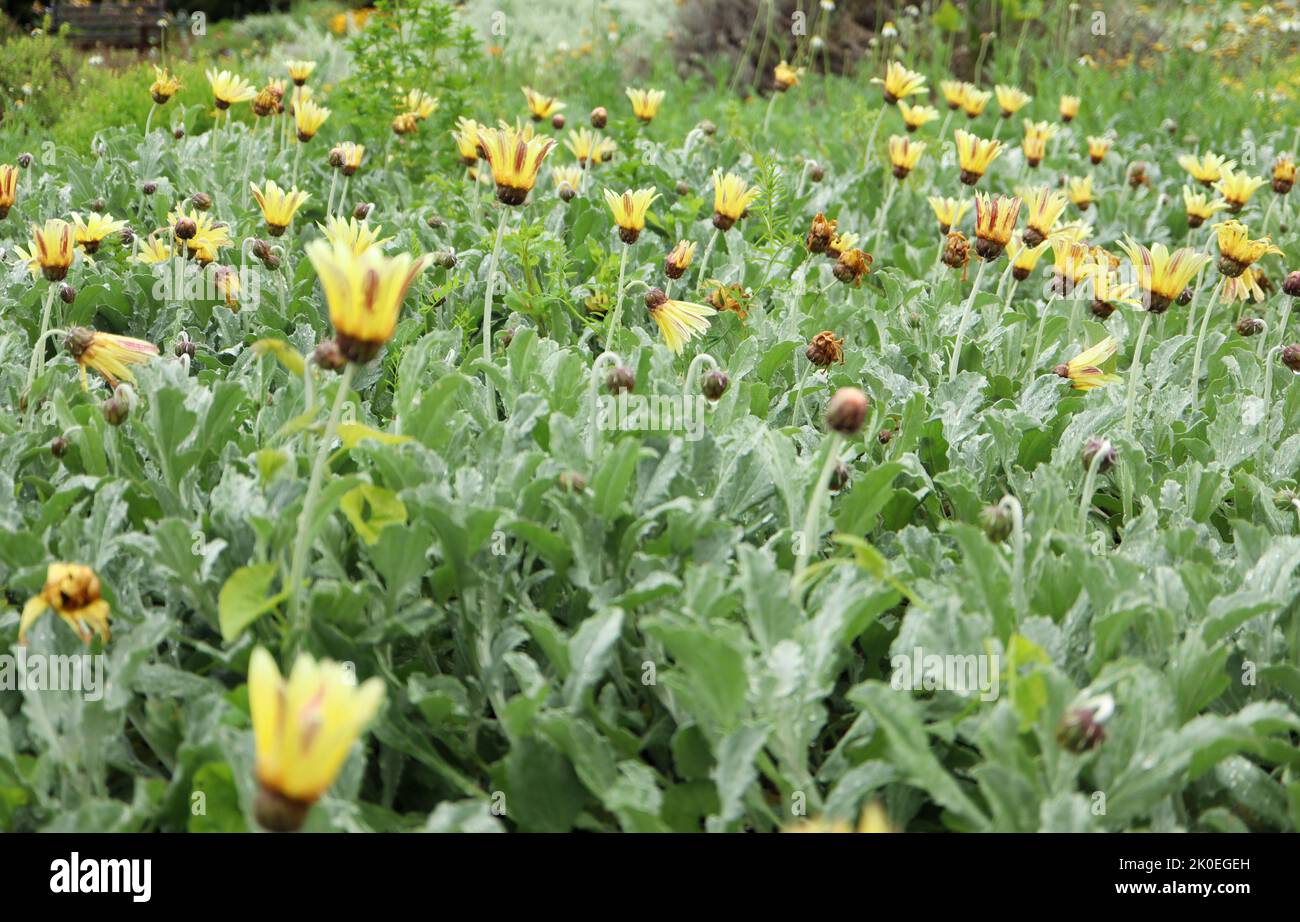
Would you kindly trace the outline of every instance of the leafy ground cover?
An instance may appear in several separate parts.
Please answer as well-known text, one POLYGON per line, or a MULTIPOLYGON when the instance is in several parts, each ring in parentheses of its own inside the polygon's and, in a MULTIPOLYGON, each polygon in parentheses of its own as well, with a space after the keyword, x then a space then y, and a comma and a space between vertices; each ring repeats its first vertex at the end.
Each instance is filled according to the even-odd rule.
POLYGON ((729 62, 680 73, 633 13, 591 16, 570 39, 547 39, 544 24, 498 35, 489 11, 410 1, 362 13, 308 9, 220 32, 228 57, 197 39, 163 63, 180 88, 149 68, 77 63, 63 105, 8 106, 0 141, 0 247, 0 591, 0 828, 22 830, 1095 830, 1294 830, 1300 827, 1298 636, 1300 347, 1292 345, 1294 128, 1294 7, 1183 6, 1177 16, 998 3, 995 37, 950 3, 899 11, 851 75, 820 74, 817 54, 838 12, 820 8, 804 34, 764 36, 787 60, 756 93, 733 92, 729 62), (103 657, 92 693, 44 687, 19 665, 81 654, 103 657), (960 149, 960 133, 1001 142, 985 166, 960 149), (308 196, 278 207, 270 184, 308 196), (961 47, 975 70, 951 71, 961 47))

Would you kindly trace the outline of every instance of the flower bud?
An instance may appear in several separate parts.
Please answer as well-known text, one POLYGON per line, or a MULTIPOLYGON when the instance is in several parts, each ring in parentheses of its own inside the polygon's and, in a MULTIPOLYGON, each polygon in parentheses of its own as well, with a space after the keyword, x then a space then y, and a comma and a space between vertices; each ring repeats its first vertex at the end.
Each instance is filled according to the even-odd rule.
POLYGON ((89 206, 92 211, 101 212, 106 209, 106 204, 103 198, 96 198, 89 203, 89 206))
POLYGON ((608 116, 607 110, 603 107, 595 107, 590 114, 590 122, 593 128, 602 129, 606 127, 608 116))
POLYGON ((1085 469, 1091 469, 1093 462, 1097 459, 1097 469, 1099 473, 1104 473, 1110 470, 1117 458, 1117 453, 1110 440, 1094 437, 1089 439, 1085 445, 1081 455, 1081 459, 1085 469))
POLYGON ((1058 725, 1056 737, 1059 744, 1068 751, 1079 754, 1092 750, 1102 743, 1105 738, 1104 724, 1113 712, 1115 702, 1108 694, 1081 706, 1071 708, 1064 713, 1058 725))
POLYGON ((174 139, 179 140, 185 137, 185 129, 179 126, 174 129, 173 134, 174 139))
POLYGON ((551 120, 552 128, 557 131, 561 130, 565 127, 566 119, 562 113, 555 113, 551 120))
POLYGON ((587 487, 587 480, 582 474, 575 472, 566 472, 559 475, 557 482, 561 489, 569 493, 580 493, 585 491, 587 487))
POLYGON ((707 119, 700 122, 698 126, 702 133, 708 136, 713 136, 717 130, 716 124, 707 119))
POLYGON ((153 181, 147 181, 142 184, 142 192, 147 196, 153 195, 157 190, 157 184, 153 181))
POLYGON ((805 350, 805 356, 809 362, 818 367, 826 367, 832 364, 844 362, 843 346, 843 339, 837 339, 832 331, 822 331, 815 336, 805 350))
POLYGON ((702 391, 708 400, 716 402, 725 394, 729 387, 729 376, 724 372, 718 369, 714 369, 705 374, 702 384, 702 391))
POLYGON ((342 167, 344 162, 344 154, 341 148, 336 146, 330 149, 328 156, 328 163, 330 167, 337 169, 342 167))
POLYGON ((192 359, 195 357, 197 350, 197 344, 184 335, 178 339, 174 348, 174 353, 176 357, 186 356, 192 359))
POLYGON ((877 436, 878 442, 882 445, 886 445, 890 443, 894 436, 894 432, 888 428, 882 428, 877 436))
POLYGON ((443 218, 435 214, 430 214, 426 220, 427 225, 432 229, 440 229, 445 226, 445 222, 443 218))
POLYGON ((313 353, 312 360, 316 366, 324 370, 338 372, 343 370, 347 361, 336 339, 327 339, 320 342, 313 353))
POLYGON ((433 262, 439 267, 445 270, 453 269, 457 264, 457 258, 454 252, 450 250, 442 250, 435 252, 433 258, 433 262))
POLYGON ((989 540, 995 543, 1000 543, 1010 536, 1013 529, 1013 520, 1009 510, 1001 503, 985 506, 980 515, 980 522, 989 540))
POLYGON ((677 196, 686 196, 691 192, 690 187, 686 182, 678 180, 675 189, 677 196))
POLYGON ((373 203, 367 203, 363 202, 358 204, 354 209, 353 216, 357 221, 366 220, 372 212, 374 207, 373 203))
POLYGON ((1281 352, 1281 360, 1284 365, 1293 372, 1300 373, 1300 344, 1292 344, 1285 347, 1281 352))
POLYGON ((197 226, 195 221, 188 217, 182 217, 175 222, 174 229, 174 233, 177 239, 184 240, 188 240, 193 238, 197 232, 197 226))
POLYGON ((119 391, 115 391, 113 395, 105 399, 101 404, 101 411, 106 422, 110 425, 116 427, 121 425, 129 418, 130 404, 126 396, 119 391))
POLYGON ((1287 274, 1282 286, 1283 291, 1288 295, 1294 297, 1300 297, 1300 269, 1287 274))
POLYGON ((869 407, 869 397, 858 388, 845 387, 839 389, 833 396, 827 406, 826 415, 826 423, 830 429, 848 436, 855 435, 861 428, 865 420, 869 407))
POLYGON ((17 159, 18 165, 24 169, 26 169, 30 167, 34 159, 32 153, 24 152, 19 155, 17 159))
POLYGON ((849 482, 851 478, 851 471, 849 467, 842 462, 838 462, 832 472, 829 481, 829 486, 832 491, 838 492, 844 488, 849 482))
POLYGON ((190 198, 190 204, 197 209, 203 211, 207 211, 212 207, 213 201, 211 196, 202 192, 196 192, 190 198))
POLYGON ((606 377, 606 389, 612 396, 624 392, 634 392, 636 381, 635 372, 630 368, 620 365, 610 369, 606 377))
POLYGON ((947 235, 942 254, 943 263, 953 269, 962 268, 968 264, 970 247, 965 235, 958 231, 951 232, 947 235))
POLYGON ((809 177, 813 183, 819 183, 823 181, 825 175, 825 171, 821 164, 815 161, 812 161, 809 168, 809 177))
POLYGON ((1251 337, 1264 332, 1265 326, 1264 322, 1260 318, 1246 316, 1242 318, 1236 325, 1236 329, 1239 334, 1244 337, 1251 337))
POLYGON ((69 439, 64 436, 59 436, 50 441, 49 449, 52 455, 56 458, 62 458, 71 444, 69 439))
POLYGON ((1176 299, 1176 303, 1180 306, 1186 306, 1191 303, 1194 296, 1194 290, 1189 286, 1183 289, 1183 290, 1176 299))
POLYGON ((62 302, 69 305, 73 304, 77 296, 77 289, 73 286, 64 282, 59 288, 59 296, 62 302))

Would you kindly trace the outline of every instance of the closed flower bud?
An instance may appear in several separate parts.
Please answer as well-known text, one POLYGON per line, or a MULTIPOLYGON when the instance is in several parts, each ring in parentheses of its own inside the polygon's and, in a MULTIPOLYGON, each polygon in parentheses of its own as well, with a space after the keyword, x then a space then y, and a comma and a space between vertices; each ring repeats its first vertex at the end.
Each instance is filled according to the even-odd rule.
POLYGON ((1300 344, 1292 344, 1285 347, 1281 353, 1281 362, 1288 368, 1294 372, 1300 373, 1300 344))
POLYGON ((878 442, 882 445, 888 445, 892 440, 894 435, 893 431, 887 428, 882 428, 877 436, 878 442))
POLYGON ((569 493, 580 493, 585 491, 587 487, 587 480, 582 474, 575 472, 566 472, 559 475, 557 482, 561 489, 569 493))
POLYGON ((24 169, 26 169, 30 167, 34 159, 31 153, 24 152, 19 155, 17 159, 18 165, 24 169))
POLYGON ((557 131, 561 130, 565 127, 566 120, 563 114, 557 112, 551 119, 552 128, 557 131))
POLYGON ((104 199, 98 198, 93 200, 88 204, 92 211, 101 212, 105 210, 106 206, 104 199))
POLYGON ((825 173, 824 169, 817 161, 812 161, 809 170, 809 178, 815 183, 820 183, 824 179, 825 173))
POLYGON ((815 336, 805 350, 805 356, 809 362, 818 367, 826 367, 832 364, 844 362, 843 343, 843 338, 837 339, 832 331, 822 331, 815 336))
POLYGON ((344 160, 344 154, 341 148, 336 146, 329 151, 328 156, 328 164, 333 168, 337 169, 343 166, 344 160))
POLYGON ((1292 297, 1300 297, 1300 270, 1291 272, 1286 276, 1282 286, 1283 292, 1292 297))
POLYGON ((319 343, 313 353, 313 361, 316 365, 324 370, 339 372, 346 366, 346 359, 336 339, 326 339, 319 343))
POLYGON ((1010 536, 1013 529, 1013 520, 1010 511, 1002 504, 995 504, 984 507, 980 515, 980 522, 989 540, 995 543, 1000 543, 1010 536))
POLYGON ((729 387, 729 376, 721 370, 715 369, 705 374, 702 383, 702 390, 704 395, 708 400, 716 402, 725 394, 729 387))
POLYGON ((707 119, 700 122, 698 126, 701 131, 707 136, 711 136, 715 134, 717 130, 716 124, 707 119))
POLYGON ((197 232, 197 226, 195 221, 188 217, 182 217, 175 222, 174 229, 174 233, 177 239, 184 240, 188 240, 193 238, 197 232))
POLYGON ((1244 337, 1251 337, 1259 334, 1263 332, 1265 328, 1265 324, 1261 319, 1254 317, 1243 317, 1236 325, 1237 332, 1244 337))
POLYGON ((147 181, 142 184, 142 193, 149 196, 154 195, 157 190, 157 184, 153 181, 147 181))
POLYGON ((186 336, 181 337, 183 338, 178 339, 174 348, 174 354, 179 358, 183 356, 194 358, 197 351, 197 344, 186 336))
POLYGON ((50 441, 49 449, 52 455, 56 458, 62 458, 70 445, 70 440, 64 436, 59 436, 50 441))
MULTIPOLYGON (((1183 290, 1176 299, 1176 303, 1180 306, 1186 306, 1191 303, 1194 296, 1193 289, 1189 286, 1183 289, 1183 290)), ((1161 311, 1155 311, 1158 313, 1161 311)))
POLYGON ((951 268, 956 269, 965 267, 969 260, 970 247, 966 236, 957 230, 947 235, 942 254, 942 262, 951 268))
POLYGON ((184 128, 179 126, 173 130, 173 135, 174 139, 179 140, 185 137, 185 132, 184 128))
POLYGON ((434 253, 433 261, 436 265, 445 270, 453 269, 457 264, 457 258, 454 252, 449 250, 441 250, 434 253))
POLYGON ((558 194, 562 201, 566 203, 571 202, 576 196, 576 190, 567 181, 560 188, 558 194))
POLYGON ((636 380, 635 373, 632 369, 625 366, 617 366, 609 370, 606 377, 606 389, 612 396, 624 392, 634 392, 636 380))
POLYGON ((668 300, 667 296, 663 290, 658 288, 653 288, 648 291, 644 297, 645 306, 652 311, 658 308, 668 300))
POLYGON ((119 391, 115 391, 111 397, 105 399, 101 404, 101 411, 106 422, 110 425, 116 427, 121 425, 128 419, 130 411, 130 404, 127 398, 119 391))
POLYGON ((846 387, 838 390, 833 396, 828 404, 826 412, 826 421, 829 428, 844 435, 854 435, 860 430, 865 420, 869 407, 869 397, 858 388, 846 387))
POLYGON ((832 472, 828 484, 832 491, 837 492, 841 490, 849 483, 851 476, 851 471, 849 467, 842 462, 838 462, 832 472))
POLYGON ((354 209, 353 216, 357 221, 366 220, 370 215, 374 207, 373 203, 367 203, 363 202, 358 204, 354 209))
POLYGON ((1090 469, 1096 459, 1098 465, 1097 469, 1101 474, 1109 471, 1116 461, 1117 455, 1115 448, 1109 440, 1093 437, 1088 440, 1084 447, 1081 457, 1082 462, 1085 469, 1090 469))
POLYGON ((190 198, 190 204, 195 208, 203 211, 207 211, 212 207, 213 201, 211 196, 202 192, 196 192, 190 198))
POLYGON ((73 304, 77 296, 77 289, 73 286, 64 282, 59 288, 59 296, 62 302, 69 305, 73 304))
POLYGON ((445 222, 439 215, 431 214, 426 220, 427 225, 432 229, 440 229, 445 226, 445 222))
POLYGON ((1104 724, 1113 712, 1115 702, 1108 694, 1081 706, 1071 708, 1064 713, 1058 725, 1056 737, 1059 744, 1068 751, 1079 754, 1092 750, 1102 743, 1105 738, 1104 724))
POLYGON ((135 232, 130 226, 124 226, 120 232, 120 240, 124 246, 131 246, 135 238, 135 232))
POLYGON ((600 129, 605 128, 608 118, 607 110, 603 107, 595 107, 590 114, 590 122, 593 128, 600 129))
POLYGON ((675 188, 676 194, 679 196, 684 196, 690 194, 690 187, 685 181, 678 181, 675 188))

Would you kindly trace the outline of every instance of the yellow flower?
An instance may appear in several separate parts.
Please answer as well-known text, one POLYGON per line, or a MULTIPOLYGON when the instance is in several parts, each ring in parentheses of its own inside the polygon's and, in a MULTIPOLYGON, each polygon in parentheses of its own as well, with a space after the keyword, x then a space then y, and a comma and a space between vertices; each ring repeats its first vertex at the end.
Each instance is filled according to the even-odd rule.
POLYGON ((126 225, 126 220, 114 220, 111 215, 91 212, 87 220, 77 213, 73 214, 75 244, 80 245, 87 254, 95 253, 104 239, 110 235, 121 231, 126 225))
POLYGON ((1204 222, 1218 212, 1228 208, 1227 203, 1219 199, 1210 201, 1207 193, 1197 190, 1190 186, 1183 186, 1183 195, 1189 228, 1199 228, 1204 222))
POLYGON ((535 122, 551 117, 565 107, 565 104, 552 97, 546 96, 537 92, 530 87, 526 86, 521 88, 526 100, 531 117, 535 122))
POLYGON ((697 247, 695 242, 679 240, 673 249, 667 256, 665 260, 665 275, 671 279, 676 279, 681 277, 692 263, 697 247))
POLYGON ((171 259, 173 255, 171 248, 165 242, 158 240, 155 236, 151 236, 142 243, 140 250, 132 259, 137 262, 148 265, 155 265, 171 259))
POLYGON ((365 151, 364 145, 359 145, 353 142, 342 142, 337 149, 340 154, 341 161, 339 169, 344 176, 353 176, 358 170, 364 157, 365 151))
POLYGON ((0 220, 6 218, 9 211, 16 202, 19 173, 18 167, 10 164, 0 164, 0 220))
POLYGON ((962 107, 968 118, 973 119, 981 115, 993 94, 988 91, 980 90, 973 86, 969 86, 963 97, 962 107))
POLYGON ((1133 266, 1137 285, 1144 295, 1147 310, 1153 313, 1163 313, 1182 292, 1192 277, 1211 260, 1209 256, 1189 247, 1181 248, 1171 254, 1164 244, 1156 243, 1149 249, 1127 238, 1118 244, 1125 252, 1133 266))
POLYGON ((757 187, 751 187, 738 175, 731 173, 722 174, 721 170, 715 170, 712 176, 715 194, 713 223, 716 228, 724 232, 730 229, 745 213, 751 204, 758 198, 760 191, 757 187))
POLYGON ((651 89, 638 89, 628 87, 625 91, 632 104, 634 114, 640 121, 648 123, 654 119, 665 96, 664 91, 651 89))
POLYGON ((405 253, 390 257, 372 245, 359 252, 342 241, 315 240, 306 245, 306 252, 321 281, 340 351, 347 360, 359 364, 369 362, 392 336, 405 297, 410 286, 428 264, 427 257, 415 258, 405 253))
POLYGON ((490 164, 499 200, 505 204, 515 206, 522 205, 528 193, 534 186, 542 163, 556 143, 553 139, 538 136, 527 140, 514 128, 505 127, 497 129, 485 129, 480 134, 480 139, 486 158, 490 164))
POLYGON ((1012 268, 1012 275, 1018 281, 1023 281, 1035 269, 1043 254, 1050 245, 1048 240, 1044 239, 1035 246, 1028 246, 1024 239, 1026 234, 1022 233, 1011 240, 1007 247, 1007 252, 1012 268))
POLYGON ((239 304, 240 283, 238 272, 230 266, 220 266, 213 268, 212 279, 216 289, 221 295, 227 306, 234 312, 238 312, 239 304))
POLYGON ((214 68, 209 68, 206 73, 214 98, 216 107, 222 110, 227 109, 234 104, 251 100, 256 97, 257 91, 254 86, 241 77, 224 70, 219 71, 214 68))
POLYGON ((570 134, 565 143, 566 147, 573 153, 579 165, 584 166, 589 162, 594 165, 607 161, 617 145, 612 139, 603 138, 598 132, 592 132, 583 126, 570 134))
POLYGON ((1237 162, 1212 153, 1207 153, 1200 158, 1188 154, 1180 155, 1177 159, 1178 164, 1203 186, 1210 187, 1220 180, 1224 172, 1232 170, 1237 162))
POLYGON ((1272 187, 1275 193, 1282 195, 1289 193, 1296 180, 1297 168, 1294 158, 1289 153, 1282 153, 1275 159, 1273 170, 1272 187))
POLYGON ((1088 247, 1070 235, 1057 233, 1048 238, 1053 252, 1053 290, 1058 296, 1069 297, 1081 282, 1086 280, 1093 255, 1088 247))
POLYGON ((975 201, 976 223, 976 252, 983 260, 993 260, 999 257, 1010 240, 1014 230, 1022 204, 1020 199, 1001 195, 991 197, 984 193, 977 193, 975 201))
POLYGON ((570 166, 557 166, 552 168, 551 173, 552 182, 556 189, 563 197, 566 189, 575 194, 582 186, 583 170, 580 166, 570 166))
POLYGON ((18 641, 19 645, 26 644, 26 633, 34 623, 48 611, 52 609, 73 629, 85 644, 89 645, 97 633, 105 643, 109 638, 109 605, 101 596, 100 581, 92 569, 86 565, 67 563, 50 563, 47 568, 46 580, 41 593, 29 599, 25 605, 19 622, 18 641))
POLYGON ((175 211, 168 214, 168 223, 177 230, 183 221, 192 222, 193 230, 189 237, 183 237, 176 231, 178 237, 183 240, 188 255, 196 259, 200 264, 205 265, 215 259, 221 249, 231 245, 230 229, 225 224, 216 222, 210 214, 196 209, 187 213, 182 206, 175 211))
POLYGON ((646 188, 634 191, 625 191, 621 196, 608 189, 604 189, 604 198, 619 227, 621 241, 629 245, 634 243, 645 226, 646 214, 649 207, 660 195, 654 189, 646 188))
POLYGON ((1257 189, 1266 182, 1263 178, 1250 176, 1225 168, 1221 177, 1215 187, 1225 200, 1229 211, 1234 213, 1239 211, 1249 200, 1257 189))
POLYGON ((962 107, 966 92, 972 87, 968 82, 956 80, 942 80, 939 85, 949 110, 956 110, 962 107))
POLYGON ((692 303, 670 300, 661 289, 652 289, 645 297, 647 309, 658 327, 666 345, 675 354, 681 354, 684 344, 708 331, 709 322, 706 318, 717 313, 712 307, 692 303))
POLYGON ((248 678, 248 701, 253 727, 259 788, 256 809, 258 821, 272 831, 293 831, 301 826, 309 809, 333 783, 351 749, 384 701, 384 685, 380 679, 372 678, 358 686, 350 669, 326 659, 318 663, 308 654, 299 654, 286 683, 270 653, 258 646, 250 656, 248 678))
POLYGON ((1060 377, 1069 379, 1074 389, 1085 391, 1098 388, 1108 383, 1120 382, 1120 375, 1103 371, 1102 366, 1116 354, 1118 346, 1115 340, 1109 336, 1098 343, 1082 352, 1074 358, 1063 364, 1056 366, 1055 371, 1060 377))
POLYGON ((480 155, 480 132, 487 130, 485 126, 474 120, 459 117, 455 128, 451 133, 457 145, 458 152, 461 157, 463 165, 467 167, 474 167, 480 155))
POLYGON ((890 822, 886 811, 878 801, 873 801, 864 808, 855 829, 846 820, 828 820, 821 817, 808 819, 782 828, 782 833, 809 834, 841 834, 858 833, 867 834, 894 833, 898 831, 890 822))
POLYGON ((250 189, 261 210, 271 236, 281 236, 292 221, 297 210, 309 197, 308 193, 297 189, 283 190, 272 180, 266 180, 265 192, 255 184, 250 183, 250 189))
POLYGON ((1266 294, 1259 284, 1259 280, 1264 274, 1256 269, 1247 267, 1239 277, 1225 277, 1223 286, 1220 293, 1220 302, 1230 304, 1239 301, 1252 301, 1256 302, 1264 300, 1266 294))
POLYGON ((871 82, 882 85, 883 99, 887 105, 893 105, 899 100, 925 91, 926 76, 910 70, 898 61, 893 61, 888 65, 884 79, 874 77, 871 82))
POLYGON ((1229 220, 1214 225, 1220 256, 1218 267, 1222 275, 1232 278, 1239 276, 1250 266, 1267 254, 1282 254, 1281 250, 1273 244, 1269 236, 1258 239, 1251 239, 1247 227, 1235 220, 1229 220))
POLYGON ((105 333, 82 327, 71 327, 65 339, 64 346, 80 367, 80 374, 83 390, 88 390, 88 369, 98 372, 113 389, 122 381, 135 382, 130 366, 144 364, 159 354, 158 348, 151 343, 142 340, 105 333))
POLYGON ((403 97, 399 97, 399 110, 410 114, 420 121, 427 120, 438 108, 440 103, 437 98, 420 89, 412 89, 403 97))
POLYGON ((992 161, 1002 153, 1001 141, 982 139, 959 128, 955 133, 959 162, 961 183, 974 186, 988 168, 992 161))
POLYGON ((1028 207, 1027 229, 1024 235, 1027 243, 1032 246, 1037 245, 1051 235, 1058 219, 1067 206, 1068 201, 1066 195, 1058 190, 1050 189, 1046 186, 1034 186, 1020 194, 1028 207))
POLYGON ((824 251, 829 258, 838 260, 843 253, 856 247, 860 237, 857 233, 849 232, 834 233, 824 251))
POLYGON ((1080 99, 1078 96, 1066 95, 1061 95, 1059 105, 1059 114, 1062 121, 1068 123, 1077 117, 1080 105, 1080 99))
POLYGON ((159 105, 164 105, 181 89, 181 81, 163 68, 154 65, 155 78, 150 87, 151 96, 154 102, 159 105))
POLYGON ((1027 163, 1030 167, 1037 167, 1045 155, 1047 143, 1054 137, 1058 129, 1057 125, 1043 121, 1037 122, 1025 119, 1023 123, 1025 132, 1022 147, 1027 163))
POLYGON ((42 225, 33 224, 31 228, 32 235, 30 249, 26 251, 19 247, 15 249, 20 258, 28 263, 29 270, 34 275, 40 271, 49 282, 61 282, 67 275, 75 256, 73 226, 59 219, 49 219, 42 225))
POLYGON ((898 107, 908 132, 913 132, 926 124, 939 118, 939 113, 934 107, 927 105, 912 105, 904 100, 899 100, 898 107))
POLYGON ((295 85, 302 86, 316 69, 317 65, 316 61, 298 60, 291 60, 286 62, 286 65, 289 76, 295 85))
POLYGON ((1086 211, 1092 203, 1092 175, 1082 177, 1069 177, 1068 182, 1068 193, 1070 201, 1082 211, 1086 211))
POLYGON ((970 208, 972 204, 968 201, 964 201, 949 197, 942 197, 930 196, 928 201, 934 212, 942 233, 947 234, 952 227, 960 223, 963 216, 970 208))
POLYGON ((900 180, 904 179, 916 166, 926 147, 925 142, 913 142, 905 136, 894 135, 889 138, 888 148, 894 176, 900 180))
POLYGON ((252 102, 252 108, 255 115, 259 118, 263 118, 283 112, 283 100, 285 89, 284 80, 271 80, 256 96, 252 102))
POLYGON ((804 72, 804 68, 792 68, 786 60, 781 60, 774 69, 774 79, 777 90, 783 92, 798 85, 801 77, 804 72))
POLYGON ((379 238, 383 227, 379 225, 372 228, 364 221, 358 221, 353 215, 346 218, 330 215, 322 227, 325 238, 331 246, 344 246, 355 255, 359 255, 374 247, 380 247, 393 238, 379 238))
POLYGON ((1031 101, 1032 97, 1018 88, 1007 85, 1000 84, 995 86, 995 93, 1001 109, 1002 117, 1009 118, 1031 101))
POLYGON ((330 115, 331 110, 316 103, 309 99, 304 99, 299 102, 295 102, 294 109, 295 122, 298 140, 303 143, 309 142, 313 138, 330 115))
POLYGON ((1101 163, 1111 148, 1112 144, 1112 140, 1108 137, 1088 136, 1087 141, 1090 161, 1095 165, 1101 163))
POLYGON ((415 115, 411 113, 402 113, 395 117, 391 124, 392 131, 399 136, 412 133, 418 130, 418 121, 415 115))
POLYGON ((1133 297, 1136 287, 1135 283, 1122 280, 1120 275, 1108 254, 1105 262, 1097 258, 1094 252, 1094 262, 1088 267, 1088 275, 1092 288, 1093 305, 1092 312, 1103 319, 1111 313, 1116 305, 1124 305, 1134 307, 1140 306, 1141 302, 1133 297))

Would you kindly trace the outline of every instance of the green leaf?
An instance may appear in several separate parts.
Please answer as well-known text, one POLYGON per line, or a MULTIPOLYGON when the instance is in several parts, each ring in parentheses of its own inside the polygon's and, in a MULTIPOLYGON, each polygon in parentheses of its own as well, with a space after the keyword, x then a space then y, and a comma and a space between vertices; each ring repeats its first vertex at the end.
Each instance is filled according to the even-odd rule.
POLYGON ((287 600, 290 594, 287 590, 272 595, 269 590, 278 573, 278 566, 270 562, 238 568, 222 587, 218 600, 219 623, 224 641, 229 644, 240 635, 249 625, 287 600))
POLYGON ((408 518, 406 506, 393 491, 370 484, 361 484, 343 495, 339 503, 341 509, 359 535, 367 545, 376 545, 382 531, 389 526, 406 524, 408 518))

